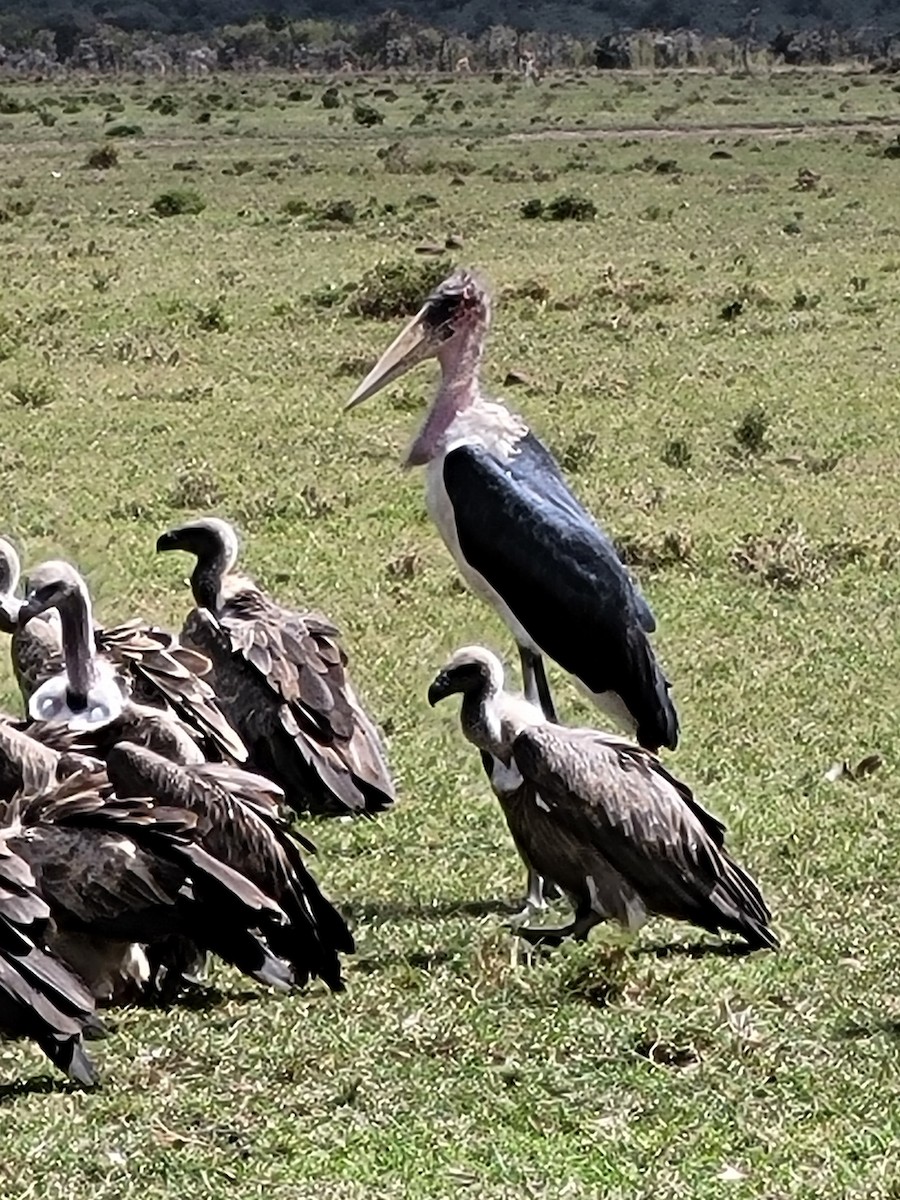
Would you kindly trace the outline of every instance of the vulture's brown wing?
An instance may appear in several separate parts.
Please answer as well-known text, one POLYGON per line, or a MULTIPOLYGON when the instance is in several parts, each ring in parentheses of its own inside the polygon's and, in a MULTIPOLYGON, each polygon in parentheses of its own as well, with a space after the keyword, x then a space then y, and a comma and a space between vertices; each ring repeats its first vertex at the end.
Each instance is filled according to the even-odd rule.
POLYGON ((57 751, 37 740, 24 730, 9 722, 0 721, 0 801, 7 801, 23 790, 29 793, 41 792, 55 785, 60 755, 57 751))
POLYGON ((159 805, 146 798, 118 798, 104 777, 89 777, 86 772, 63 781, 55 793, 24 802, 21 817, 27 829, 14 847, 29 862, 60 929, 128 942, 152 943, 180 933, 261 981, 284 989, 290 983, 289 971, 263 943, 257 931, 265 927, 280 928, 287 920, 279 906, 239 871, 211 855, 201 846, 196 815, 185 810, 159 805))
POLYGON ((37 1043, 55 1065, 85 1087, 98 1083, 98 1076, 83 1046, 82 1033, 88 1027, 96 1028, 93 999, 83 984, 64 964, 45 948, 44 942, 50 914, 48 906, 38 893, 35 878, 28 865, 12 848, 9 841, 19 830, 14 826, 0 831, 0 1029, 8 1035, 29 1037, 37 1043))
POLYGON ((143 748, 123 743, 112 751, 107 764, 118 795, 151 795, 161 804, 187 810, 197 818, 200 843, 210 854, 241 872, 266 895, 272 897, 287 916, 290 926, 267 929, 267 937, 275 953, 293 964, 297 983, 305 983, 311 974, 321 976, 334 990, 341 987, 339 951, 352 952, 353 940, 342 917, 322 895, 304 863, 299 845, 269 804, 272 788, 268 781, 237 768, 220 765, 179 766, 143 748))
POLYGON ((211 683, 205 678, 210 673, 211 665, 207 657, 182 645, 176 636, 137 620, 115 627, 95 631, 95 641, 98 651, 108 656, 131 680, 133 696, 136 702, 170 707, 187 726, 199 736, 211 755, 221 755, 239 762, 246 761, 248 751, 220 707, 211 683))
POLYGON ((755 882, 733 861, 723 848, 724 826, 700 807, 684 784, 674 780, 653 755, 629 743, 595 732, 546 724, 521 731, 513 745, 513 756, 524 776, 535 783, 553 818, 583 838, 592 841, 607 862, 633 887, 651 912, 689 921, 709 930, 726 929, 740 934, 756 945, 778 946, 777 940, 768 927, 771 914, 755 882))
POLYGON ((337 640, 337 630, 325 618, 312 614, 301 615, 279 607, 256 588, 247 588, 228 598, 217 618, 203 610, 194 610, 184 628, 184 639, 207 653, 213 661, 217 691, 232 721, 247 743, 254 766, 281 784, 292 807, 319 812, 377 812, 393 803, 394 789, 387 769, 379 735, 358 702, 346 676, 346 658, 337 640))

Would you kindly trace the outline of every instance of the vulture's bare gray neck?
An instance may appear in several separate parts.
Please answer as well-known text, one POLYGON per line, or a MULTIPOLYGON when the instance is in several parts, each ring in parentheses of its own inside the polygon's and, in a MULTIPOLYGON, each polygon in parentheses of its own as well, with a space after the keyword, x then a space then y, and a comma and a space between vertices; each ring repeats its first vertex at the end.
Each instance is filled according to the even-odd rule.
POLYGON ((86 706, 88 691, 95 677, 94 664, 93 631, 92 616, 89 601, 81 591, 75 591, 59 608, 62 636, 64 660, 69 681, 70 704, 74 710, 86 706))

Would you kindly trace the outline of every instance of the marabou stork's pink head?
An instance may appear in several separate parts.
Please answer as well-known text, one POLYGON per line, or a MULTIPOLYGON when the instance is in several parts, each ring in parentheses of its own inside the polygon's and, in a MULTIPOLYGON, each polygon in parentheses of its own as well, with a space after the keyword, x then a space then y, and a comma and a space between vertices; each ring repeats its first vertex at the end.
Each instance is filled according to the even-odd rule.
POLYGON ((346 405, 346 409, 353 408, 425 360, 437 357, 440 361, 445 375, 455 367, 471 360, 474 373, 491 316, 490 295, 486 284, 472 271, 460 268, 440 284, 428 298, 423 306, 384 353, 356 390, 346 405))

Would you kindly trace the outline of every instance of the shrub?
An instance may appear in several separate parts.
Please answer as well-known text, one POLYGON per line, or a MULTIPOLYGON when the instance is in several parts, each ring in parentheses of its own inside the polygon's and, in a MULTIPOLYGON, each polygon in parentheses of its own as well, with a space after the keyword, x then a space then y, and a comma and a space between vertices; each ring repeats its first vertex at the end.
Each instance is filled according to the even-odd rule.
POLYGON ((592 200, 573 193, 565 193, 554 198, 545 204, 538 198, 532 198, 523 202, 520 208, 520 215, 526 219, 541 219, 551 221, 573 220, 578 221, 590 221, 596 217, 597 210, 592 200))
POLYGON ((310 205, 305 199, 298 197, 289 197, 281 204, 281 211, 287 215, 293 217, 297 217, 305 215, 310 212, 310 205))
POLYGON ((178 105, 174 97, 167 93, 154 97, 148 105, 148 110, 158 112, 162 115, 176 115, 179 110, 178 105))
POLYGON ((94 169, 109 169, 117 166, 119 159, 117 148, 108 145, 95 148, 90 151, 87 157, 85 165, 89 168, 94 169))
POLYGON ((355 123, 365 127, 370 127, 384 123, 384 115, 373 106, 358 101, 354 104, 353 113, 353 119, 355 123))
POLYGON ((583 221, 593 220, 596 216, 597 211, 594 202, 586 197, 582 197, 572 193, 566 193, 558 196, 548 202, 542 215, 544 219, 556 221, 568 220, 583 221))
POLYGON ((205 202, 198 192, 192 189, 176 189, 162 193, 153 200, 151 207, 157 216, 164 217, 179 215, 193 215, 202 212, 206 206, 205 202))
POLYGON ((109 127, 105 132, 105 136, 112 138, 139 137, 143 136, 143 131, 142 127, 136 124, 117 124, 109 127))
POLYGON ((381 320, 390 320, 414 314, 421 306, 425 298, 453 269, 453 264, 447 259, 381 261, 363 276, 347 303, 348 311, 353 315, 381 320))

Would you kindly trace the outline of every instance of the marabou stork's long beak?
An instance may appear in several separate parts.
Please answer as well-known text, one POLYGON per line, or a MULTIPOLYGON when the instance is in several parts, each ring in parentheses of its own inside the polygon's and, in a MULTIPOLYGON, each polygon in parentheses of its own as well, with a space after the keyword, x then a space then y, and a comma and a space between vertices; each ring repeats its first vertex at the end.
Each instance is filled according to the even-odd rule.
POLYGON ((359 385, 345 406, 345 411, 350 410, 420 363, 435 355, 442 338, 427 319, 430 306, 430 301, 412 319, 382 355, 369 373, 359 385))

